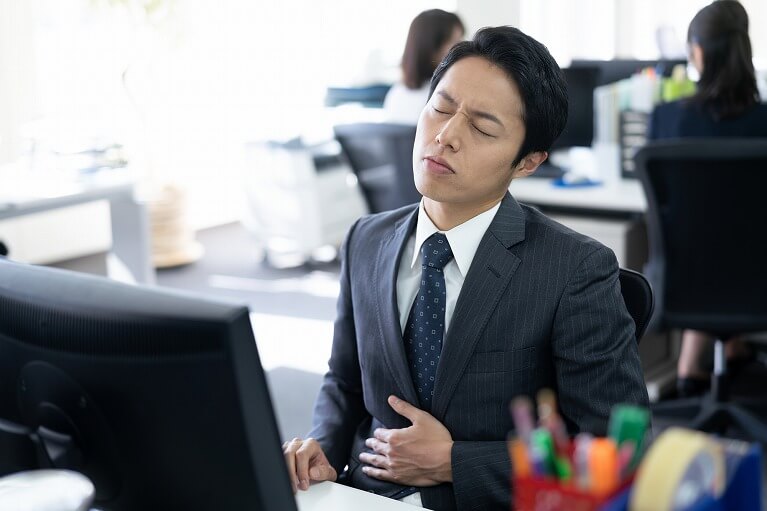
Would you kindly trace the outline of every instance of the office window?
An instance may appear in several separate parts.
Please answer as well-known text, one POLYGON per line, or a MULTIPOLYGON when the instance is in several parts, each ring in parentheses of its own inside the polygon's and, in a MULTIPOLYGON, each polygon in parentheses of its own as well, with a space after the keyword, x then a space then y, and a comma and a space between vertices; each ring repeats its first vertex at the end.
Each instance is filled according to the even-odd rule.
MULTIPOLYGON (((353 85, 398 79, 398 65, 410 21, 419 11, 436 7, 455 11, 456 0, 389 0, 384 6, 351 0, 285 0, 281 2, 242 0, 165 0, 147 21, 142 10, 143 0, 31 0, 22 19, 13 0, 0 0, 0 20, 8 20, 9 25, 22 22, 15 32, 0 36, 0 42, 9 39, 6 56, 22 50, 35 71, 24 74, 30 86, 15 87, 28 98, 29 107, 8 130, 18 130, 31 118, 47 119, 24 129, 29 134, 41 134, 62 140, 92 133, 121 140, 128 145, 134 162, 167 178, 177 178, 202 191, 196 197, 209 203, 211 211, 229 203, 215 198, 216 187, 235 193, 239 172, 244 171, 243 141, 256 138, 289 136, 306 127, 322 107, 327 85, 353 85), (23 41, 21 34, 33 34, 23 41)), ((1 70, 14 73, 18 66, 1 70)))
MULTIPOLYGON (((695 13, 711 1, 704 0, 519 0, 519 27, 545 43, 556 59, 563 65, 576 58, 597 59, 623 58, 656 59, 661 56, 658 40, 658 31, 662 29, 665 47, 679 51, 686 51, 686 38, 688 25, 695 13)), ((756 66, 767 70, 767 32, 757 29, 767 24, 767 3, 760 0, 741 0, 750 17, 750 31, 756 66)))
POLYGON ((618 2, 611 0, 581 0, 577 1, 559 0, 520 0, 520 28, 545 44, 560 65, 567 65, 571 60, 579 58, 590 59, 609 59, 615 57, 615 41, 617 33, 615 22, 618 2))

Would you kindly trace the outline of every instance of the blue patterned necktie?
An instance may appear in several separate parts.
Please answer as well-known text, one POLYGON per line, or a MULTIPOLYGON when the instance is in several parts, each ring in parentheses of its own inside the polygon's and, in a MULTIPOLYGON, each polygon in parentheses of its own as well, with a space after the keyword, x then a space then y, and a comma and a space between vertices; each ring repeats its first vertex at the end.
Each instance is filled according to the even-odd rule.
POLYGON ((419 290, 410 312, 403 335, 410 370, 421 408, 429 412, 431 408, 436 371, 441 353, 445 321, 446 287, 443 269, 453 257, 452 251, 445 235, 441 233, 436 233, 425 240, 421 248, 421 264, 422 270, 419 290))

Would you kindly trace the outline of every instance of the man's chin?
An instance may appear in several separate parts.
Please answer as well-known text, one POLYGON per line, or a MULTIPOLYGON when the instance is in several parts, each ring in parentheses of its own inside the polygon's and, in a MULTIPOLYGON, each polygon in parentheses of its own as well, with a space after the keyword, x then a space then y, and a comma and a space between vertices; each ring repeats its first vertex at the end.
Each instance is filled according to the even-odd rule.
POLYGON ((451 193, 433 189, 436 187, 427 187, 422 191, 420 188, 419 191, 425 200, 441 203, 446 203, 455 202, 454 198, 451 193))
POLYGON ((417 191, 424 197, 439 202, 450 201, 450 198, 456 194, 455 186, 448 186, 448 182, 442 182, 438 179, 435 179, 425 173, 423 173, 415 179, 415 184, 417 191))

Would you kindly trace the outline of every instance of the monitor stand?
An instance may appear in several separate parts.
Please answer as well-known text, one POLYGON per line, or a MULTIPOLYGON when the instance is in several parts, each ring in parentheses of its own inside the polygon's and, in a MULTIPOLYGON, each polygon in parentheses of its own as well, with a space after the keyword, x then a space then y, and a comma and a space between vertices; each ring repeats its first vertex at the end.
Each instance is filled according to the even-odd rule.
POLYGON ((21 471, 39 469, 39 463, 37 455, 37 448, 31 437, 32 431, 26 427, 0 418, 0 454, 0 477, 21 471))

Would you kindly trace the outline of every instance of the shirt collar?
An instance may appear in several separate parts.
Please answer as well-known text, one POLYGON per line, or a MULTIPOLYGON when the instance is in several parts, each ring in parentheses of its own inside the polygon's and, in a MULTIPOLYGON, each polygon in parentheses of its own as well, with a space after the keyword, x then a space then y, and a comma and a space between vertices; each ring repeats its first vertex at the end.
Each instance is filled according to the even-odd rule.
POLYGON ((448 231, 440 231, 431 220, 425 210, 422 198, 419 206, 414 249, 411 264, 411 270, 421 258, 420 249, 424 241, 436 232, 442 232, 447 237, 456 263, 461 274, 465 278, 482 238, 487 230, 500 207, 500 202, 490 209, 472 218, 448 231))

